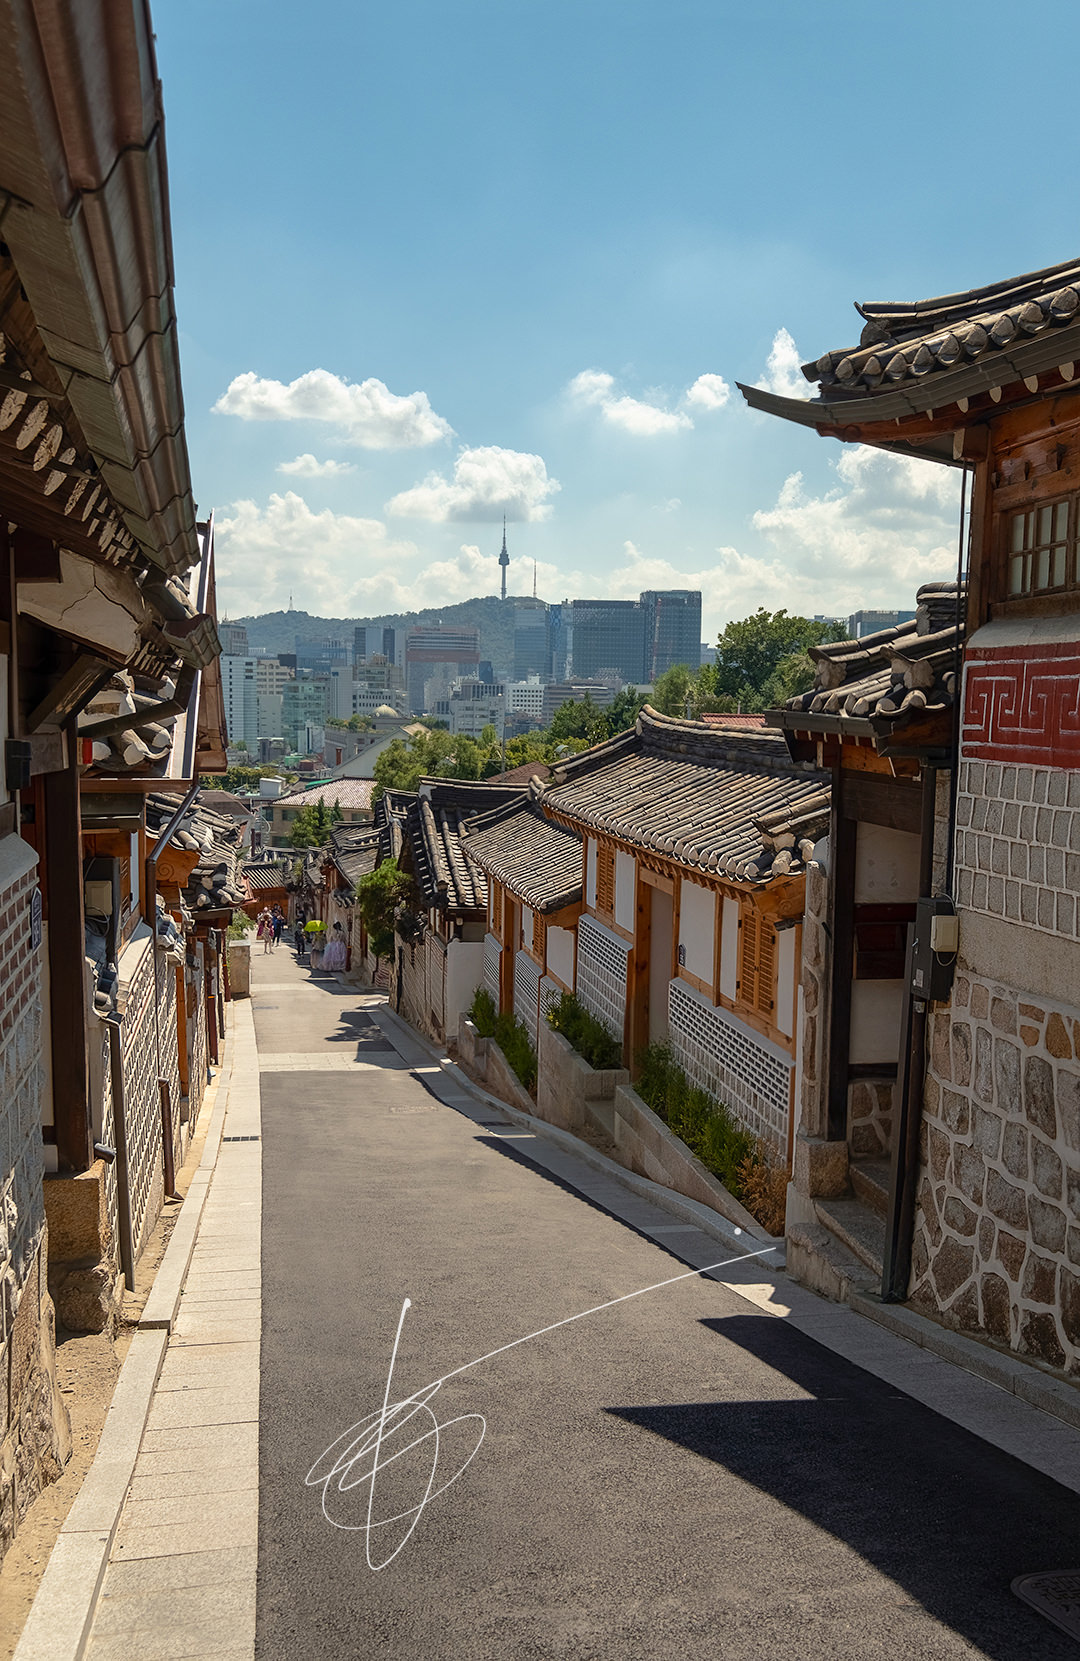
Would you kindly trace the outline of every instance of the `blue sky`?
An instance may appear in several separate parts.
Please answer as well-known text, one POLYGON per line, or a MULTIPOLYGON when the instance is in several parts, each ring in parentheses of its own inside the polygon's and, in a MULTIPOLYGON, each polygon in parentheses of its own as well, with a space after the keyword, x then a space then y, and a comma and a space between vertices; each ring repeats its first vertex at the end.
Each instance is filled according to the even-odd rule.
POLYGON ((955 567, 957 481, 951 471, 843 447, 744 409, 735 380, 795 387, 794 365, 859 338, 854 299, 912 299, 999 279, 1080 253, 1068 70, 1080 41, 1080 16, 1057 11, 1051 29, 1019 25, 1015 7, 906 0, 902 7, 812 0, 392 0, 155 0, 154 18, 164 92, 188 440, 199 507, 217 512, 220 604, 234 615, 287 604, 334 616, 416 608, 497 590, 502 511, 508 512, 512 591, 529 592, 534 558, 544 598, 700 585, 707 635, 761 604, 818 613, 909 603, 915 585, 955 567))

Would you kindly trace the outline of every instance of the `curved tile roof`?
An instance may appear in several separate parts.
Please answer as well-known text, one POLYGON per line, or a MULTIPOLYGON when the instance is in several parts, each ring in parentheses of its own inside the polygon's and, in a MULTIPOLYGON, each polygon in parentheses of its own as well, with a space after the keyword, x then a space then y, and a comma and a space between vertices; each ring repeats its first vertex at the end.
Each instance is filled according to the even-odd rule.
POLYGON ((768 729, 723 729, 661 716, 646 705, 634 728, 560 766, 540 796, 546 810, 577 825, 668 857, 685 866, 740 881, 761 882, 799 870, 828 815, 828 776, 790 757, 783 735, 768 729))
POLYGON ((542 814, 538 789, 488 813, 469 820, 462 830, 468 857, 532 908, 546 914, 581 900, 582 894, 582 840, 574 831, 542 814))

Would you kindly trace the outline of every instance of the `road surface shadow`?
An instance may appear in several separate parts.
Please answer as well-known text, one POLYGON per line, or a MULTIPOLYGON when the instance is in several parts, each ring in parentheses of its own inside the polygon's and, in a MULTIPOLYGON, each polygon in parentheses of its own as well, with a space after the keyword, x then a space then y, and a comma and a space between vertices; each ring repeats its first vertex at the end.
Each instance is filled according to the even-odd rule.
POLYGON ((610 1413, 719 1464, 838 1539, 903 1588, 934 1618, 961 1635, 994 1661, 1077 1661, 1080 1647, 1014 1598, 1009 1584, 1020 1573, 1077 1567, 1080 1542, 1080 1497, 772 1316, 737 1315, 701 1323, 809 1393, 808 1398, 608 1408, 610 1413))

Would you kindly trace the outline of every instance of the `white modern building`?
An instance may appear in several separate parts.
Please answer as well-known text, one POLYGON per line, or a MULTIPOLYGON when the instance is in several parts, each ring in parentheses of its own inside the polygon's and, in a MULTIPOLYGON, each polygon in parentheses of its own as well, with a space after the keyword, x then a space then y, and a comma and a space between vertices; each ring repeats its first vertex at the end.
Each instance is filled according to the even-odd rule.
POLYGON ((220 661, 227 733, 230 746, 245 745, 252 754, 257 750, 259 731, 256 661, 253 657, 223 656, 220 661))

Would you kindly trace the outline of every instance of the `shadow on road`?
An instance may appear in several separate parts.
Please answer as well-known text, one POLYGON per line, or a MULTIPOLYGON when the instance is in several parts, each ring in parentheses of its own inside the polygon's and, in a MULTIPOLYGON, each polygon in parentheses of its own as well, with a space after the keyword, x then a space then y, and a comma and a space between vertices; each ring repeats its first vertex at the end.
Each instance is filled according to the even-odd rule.
POLYGON ((809 1393, 811 1399, 687 1403, 671 1406, 612 1407, 608 1412, 717 1463, 832 1535, 906 1590, 927 1613, 962 1636, 993 1661, 1078 1661, 1079 1647, 1022 1605, 1010 1592, 1010 1582, 1021 1573, 1075 1567, 1080 1543, 1080 1497, 773 1317, 740 1315, 701 1323, 809 1393))

